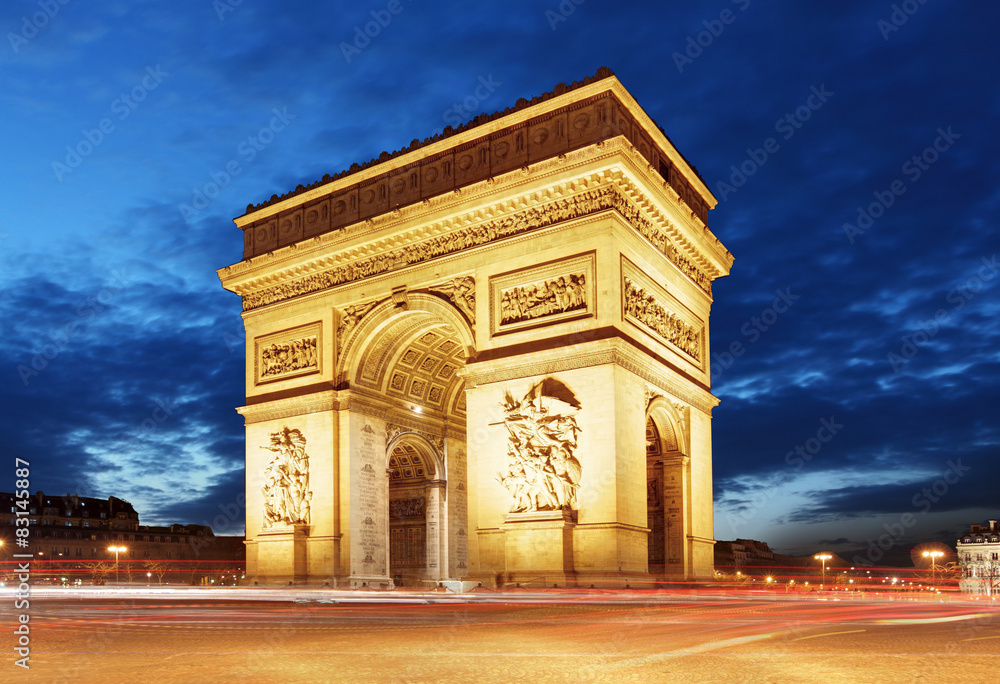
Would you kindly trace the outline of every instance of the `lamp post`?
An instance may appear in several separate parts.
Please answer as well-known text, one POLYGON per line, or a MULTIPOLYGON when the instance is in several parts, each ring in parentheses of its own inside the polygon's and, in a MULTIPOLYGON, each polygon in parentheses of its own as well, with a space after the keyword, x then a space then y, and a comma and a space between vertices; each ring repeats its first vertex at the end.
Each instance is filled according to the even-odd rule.
POLYGON ((107 549, 115 553, 115 561, 116 581, 116 585, 119 580, 119 552, 123 552, 127 551, 127 548, 123 546, 112 546, 107 549))
POLYGON ((922 553, 923 557, 930 557, 932 561, 932 583, 936 583, 936 558, 943 556, 945 554, 941 551, 935 551, 925 551, 922 553))
POLYGON ((822 564, 822 581, 821 588, 825 588, 825 565, 826 561, 832 559, 832 555, 824 553, 814 555, 814 559, 821 560, 822 564))

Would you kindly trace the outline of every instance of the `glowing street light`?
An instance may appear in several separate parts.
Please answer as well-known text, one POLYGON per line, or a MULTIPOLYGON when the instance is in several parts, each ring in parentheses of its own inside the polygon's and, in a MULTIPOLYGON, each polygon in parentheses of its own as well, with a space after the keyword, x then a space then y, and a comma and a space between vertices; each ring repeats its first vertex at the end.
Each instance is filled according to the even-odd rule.
POLYGON ((941 551, 934 550, 936 551, 925 551, 922 553, 923 557, 930 557, 932 560, 932 582, 936 581, 936 558, 943 556, 945 554, 941 551))
POLYGON ((825 584, 825 565, 826 561, 832 559, 832 555, 824 553, 814 555, 814 559, 821 560, 822 564, 822 581, 821 588, 823 588, 825 584))
POLYGON ((111 546, 107 549, 115 553, 115 561, 116 581, 116 585, 119 580, 119 552, 126 552, 127 548, 123 546, 111 546))

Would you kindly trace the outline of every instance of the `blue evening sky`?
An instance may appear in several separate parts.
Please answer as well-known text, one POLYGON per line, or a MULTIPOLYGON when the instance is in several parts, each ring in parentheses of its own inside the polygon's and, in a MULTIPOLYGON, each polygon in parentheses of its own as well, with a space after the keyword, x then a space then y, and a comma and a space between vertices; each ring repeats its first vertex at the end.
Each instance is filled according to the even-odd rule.
POLYGON ((882 537, 898 553, 927 540, 951 542, 965 525, 998 516, 1000 339, 996 224, 1000 214, 998 5, 930 1, 817 3, 752 0, 614 3, 587 1, 284 3, 273 0, 7 0, 0 11, 0 194, 0 416, 8 474, 0 474, 0 490, 14 490, 14 456, 31 459, 31 490, 128 498, 146 523, 214 523, 217 533, 242 533, 242 520, 226 517, 243 486, 243 370, 239 298, 221 289, 215 270, 241 259, 242 237, 230 220, 254 204, 470 119, 610 67, 702 175, 719 200, 709 225, 737 259, 730 277, 716 282, 712 324, 713 390, 723 401, 714 414, 716 537, 763 539, 781 551, 854 553, 882 537), (374 14, 385 23, 367 43, 355 38, 374 14), (214 179, 224 186, 213 198, 199 196, 214 179), (278 116, 280 132, 257 137, 278 116))

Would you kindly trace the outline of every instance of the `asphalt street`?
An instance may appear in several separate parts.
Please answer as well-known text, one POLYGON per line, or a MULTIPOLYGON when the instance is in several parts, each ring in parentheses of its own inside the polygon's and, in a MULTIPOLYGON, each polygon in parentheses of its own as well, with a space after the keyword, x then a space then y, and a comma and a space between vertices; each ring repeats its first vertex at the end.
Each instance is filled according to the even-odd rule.
POLYGON ((19 612, 5 596, 0 613, 7 642, 0 682, 125 682, 160 683, 241 682, 475 683, 698 682, 760 682, 995 682, 1000 659, 1000 611, 996 605, 973 601, 787 598, 779 594, 755 596, 590 593, 586 594, 365 595, 337 591, 268 595, 265 601, 218 593, 137 592, 120 596, 52 591, 32 597, 30 608, 30 671, 15 666, 14 637, 19 612))

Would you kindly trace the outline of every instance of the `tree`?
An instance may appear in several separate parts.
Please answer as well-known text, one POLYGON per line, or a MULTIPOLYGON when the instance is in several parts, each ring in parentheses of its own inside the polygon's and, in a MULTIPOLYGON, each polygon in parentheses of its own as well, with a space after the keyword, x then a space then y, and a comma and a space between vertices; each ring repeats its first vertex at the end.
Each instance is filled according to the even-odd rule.
POLYGON ((104 584, 105 580, 110 574, 114 572, 114 563, 107 561, 94 561, 96 562, 85 563, 84 567, 90 571, 93 584, 104 584))
POLYGON ((162 584, 162 578, 169 571, 169 566, 167 563, 160 561, 147 561, 143 563, 143 568, 150 573, 157 576, 158 584, 162 584))

